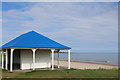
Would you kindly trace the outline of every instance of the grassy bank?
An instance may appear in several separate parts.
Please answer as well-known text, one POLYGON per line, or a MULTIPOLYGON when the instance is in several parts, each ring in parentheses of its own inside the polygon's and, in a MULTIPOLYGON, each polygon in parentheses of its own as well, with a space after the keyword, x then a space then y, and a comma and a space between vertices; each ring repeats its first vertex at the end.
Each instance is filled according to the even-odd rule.
POLYGON ((103 69, 92 69, 94 70, 90 69, 80 70, 76 69, 78 70, 74 69, 70 69, 72 70, 52 70, 54 71, 50 70, 36 70, 29 72, 19 72, 15 73, 17 72, 11 73, 7 71, 3 70, 3 78, 117 78, 118 76, 118 70, 114 69, 109 70, 103 69))

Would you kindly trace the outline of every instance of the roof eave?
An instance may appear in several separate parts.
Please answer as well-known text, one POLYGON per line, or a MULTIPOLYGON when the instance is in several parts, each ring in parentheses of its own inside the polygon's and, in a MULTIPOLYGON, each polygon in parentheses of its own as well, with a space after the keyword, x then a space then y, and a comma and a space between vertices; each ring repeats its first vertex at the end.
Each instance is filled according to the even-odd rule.
POLYGON ((45 49, 49 50, 53 49, 58 50, 70 50, 72 48, 20 48, 14 47, 10 47, 8 48, 0 48, 3 49, 42 49, 47 50, 45 49))

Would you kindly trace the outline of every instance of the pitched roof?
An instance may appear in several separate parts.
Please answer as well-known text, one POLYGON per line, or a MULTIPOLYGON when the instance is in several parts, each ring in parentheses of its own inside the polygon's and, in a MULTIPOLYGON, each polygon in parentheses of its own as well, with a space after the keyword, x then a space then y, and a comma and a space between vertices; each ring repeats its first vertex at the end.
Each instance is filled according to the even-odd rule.
POLYGON ((65 46, 61 44, 46 37, 34 31, 30 31, 30 32, 23 34, 9 42, 2 46, 2 48, 49 48, 52 49, 50 48, 59 49, 72 49, 69 47, 65 46))

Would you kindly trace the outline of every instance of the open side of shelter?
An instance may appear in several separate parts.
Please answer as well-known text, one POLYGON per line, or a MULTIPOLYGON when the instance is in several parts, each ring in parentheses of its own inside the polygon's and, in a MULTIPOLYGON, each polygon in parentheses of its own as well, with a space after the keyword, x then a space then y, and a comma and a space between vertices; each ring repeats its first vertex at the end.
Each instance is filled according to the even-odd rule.
MULTIPOLYGON (((1 51, 2 55, 1 61, 2 69, 10 70, 12 72, 14 70, 19 69, 23 70, 28 69, 32 69, 34 70, 38 68, 52 68, 53 71, 54 69, 54 53, 56 49, 44 49, 46 50, 42 49, 5 49, 1 51)), ((68 69, 70 69, 70 50, 66 50, 68 51, 68 69)), ((58 53, 58 65, 57 63, 58 68, 60 68, 59 61, 59 54, 61 53, 58 53)))
POLYGON ((58 43, 40 34, 33 31, 31 31, 16 38, 6 44, 2 46, 1 51, 1 63, 2 69, 10 70, 11 72, 16 69, 22 69, 20 70, 28 69, 32 69, 34 70, 38 68, 52 68, 53 71, 54 69, 54 55, 55 51, 58 51, 58 68, 60 68, 59 61, 59 53, 60 55, 59 51, 62 50, 67 50, 68 54, 68 69, 70 69, 70 50, 71 48, 58 43))

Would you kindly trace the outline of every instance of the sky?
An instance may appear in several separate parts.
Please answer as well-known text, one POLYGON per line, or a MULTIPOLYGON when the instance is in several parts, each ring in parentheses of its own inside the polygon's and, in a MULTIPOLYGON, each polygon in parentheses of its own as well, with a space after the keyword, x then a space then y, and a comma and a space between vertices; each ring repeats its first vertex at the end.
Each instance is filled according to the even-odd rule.
POLYGON ((118 2, 120 0, 0 0, 3 2, 118 2))
POLYGON ((94 53, 102 53, 100 52, 106 53, 110 53, 117 52, 118 48, 118 6, 117 2, 3 2, 2 5, 2 11, 0 11, 0 13, 2 12, 2 22, 2 44, 4 44, 9 41, 22 34, 33 30, 58 42, 67 46, 71 47, 73 49, 70 51, 74 52, 89 53, 87 52, 94 53))

